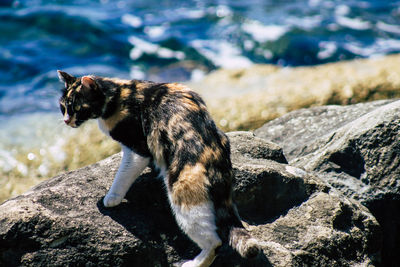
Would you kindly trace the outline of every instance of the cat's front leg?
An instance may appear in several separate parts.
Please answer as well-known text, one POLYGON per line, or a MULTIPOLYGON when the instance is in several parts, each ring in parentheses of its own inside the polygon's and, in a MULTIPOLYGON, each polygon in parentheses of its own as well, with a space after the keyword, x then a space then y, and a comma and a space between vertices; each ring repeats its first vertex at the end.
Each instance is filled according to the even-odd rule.
POLYGON ((149 158, 143 157, 135 153, 126 146, 122 145, 122 149, 123 155, 120 166, 111 187, 106 195, 103 200, 104 207, 113 207, 119 205, 132 184, 136 179, 149 164, 149 158))

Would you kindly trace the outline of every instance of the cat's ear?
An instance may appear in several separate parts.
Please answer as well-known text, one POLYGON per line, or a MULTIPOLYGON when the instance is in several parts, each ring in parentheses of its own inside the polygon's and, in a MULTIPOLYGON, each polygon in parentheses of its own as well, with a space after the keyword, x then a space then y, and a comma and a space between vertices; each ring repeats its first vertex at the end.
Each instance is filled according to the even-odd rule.
POLYGON ((94 77, 87 76, 83 76, 81 79, 82 89, 85 91, 83 92, 88 92, 92 90, 96 90, 97 88, 97 84, 93 78, 94 77))
POLYGON ((75 81, 76 78, 73 76, 65 72, 58 70, 57 69, 58 76, 60 81, 65 83, 65 86, 66 88, 75 81))

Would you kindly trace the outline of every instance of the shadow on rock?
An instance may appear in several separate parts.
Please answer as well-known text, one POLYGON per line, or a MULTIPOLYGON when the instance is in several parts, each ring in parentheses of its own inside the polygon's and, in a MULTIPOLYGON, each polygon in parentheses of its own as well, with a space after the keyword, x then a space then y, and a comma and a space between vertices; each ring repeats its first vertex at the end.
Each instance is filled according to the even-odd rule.
MULTIPOLYGON (((126 201, 122 203, 117 207, 109 208, 104 207, 102 199, 98 201, 97 206, 100 212, 106 216, 108 216, 120 224, 128 231, 141 240, 158 251, 168 263, 177 266, 184 262, 182 259, 189 260, 193 258, 200 252, 200 248, 185 235, 179 228, 175 220, 171 211, 163 182, 161 179, 157 179, 154 172, 150 172, 144 174, 137 179, 125 197, 126 201)), ((266 257, 261 253, 254 259, 249 260, 241 258, 239 254, 226 244, 219 250, 219 255, 211 266, 272 266, 266 257)))

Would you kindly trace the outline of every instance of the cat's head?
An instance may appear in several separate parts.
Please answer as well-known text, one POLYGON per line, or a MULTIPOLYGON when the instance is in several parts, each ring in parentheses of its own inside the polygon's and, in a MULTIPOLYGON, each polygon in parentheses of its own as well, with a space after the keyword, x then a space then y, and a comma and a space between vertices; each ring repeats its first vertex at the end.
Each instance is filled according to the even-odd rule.
POLYGON ((103 107, 105 104, 105 97, 94 76, 75 77, 65 72, 57 70, 58 76, 65 86, 62 92, 61 98, 59 99, 60 109, 64 117, 64 122, 69 126, 75 128, 80 126, 81 124, 89 119, 101 117, 103 107))

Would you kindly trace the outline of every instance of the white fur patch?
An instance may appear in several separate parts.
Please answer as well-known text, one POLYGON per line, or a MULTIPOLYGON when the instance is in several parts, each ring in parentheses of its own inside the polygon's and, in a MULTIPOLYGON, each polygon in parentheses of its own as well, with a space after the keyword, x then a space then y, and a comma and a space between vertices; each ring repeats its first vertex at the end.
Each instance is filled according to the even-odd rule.
POLYGON ((122 145, 123 156, 121 162, 120 166, 114 180, 112 185, 108 192, 103 201, 104 206, 108 207, 112 207, 120 204, 132 184, 136 179, 149 164, 149 159, 141 156, 135 153, 126 146, 122 145))
POLYGON ((107 128, 103 119, 100 118, 96 121, 98 122, 98 126, 101 131, 108 136, 110 136, 109 134, 109 130, 107 128))
POLYGON ((196 206, 192 206, 189 208, 185 208, 172 204, 171 199, 170 200, 171 206, 178 224, 181 228, 202 250, 200 254, 196 256, 193 260, 187 262, 182 265, 186 267, 193 266, 209 266, 215 258, 215 249, 222 244, 222 242, 216 233, 215 216, 213 210, 213 205, 210 201, 196 206))

